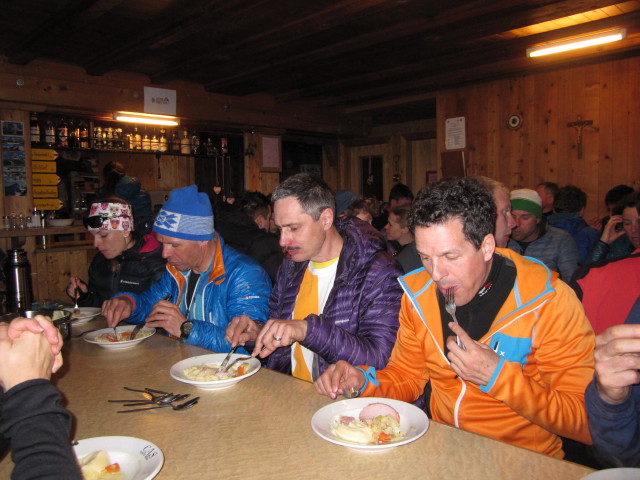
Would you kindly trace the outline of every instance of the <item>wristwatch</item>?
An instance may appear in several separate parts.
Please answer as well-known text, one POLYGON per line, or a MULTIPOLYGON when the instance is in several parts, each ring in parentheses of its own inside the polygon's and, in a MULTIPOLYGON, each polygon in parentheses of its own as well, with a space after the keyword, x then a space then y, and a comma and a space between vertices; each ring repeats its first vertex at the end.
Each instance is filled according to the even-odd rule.
POLYGON ((183 322, 180 327, 181 333, 181 338, 182 340, 186 340, 188 338, 193 326, 193 322, 189 320, 188 320, 184 322, 183 322))

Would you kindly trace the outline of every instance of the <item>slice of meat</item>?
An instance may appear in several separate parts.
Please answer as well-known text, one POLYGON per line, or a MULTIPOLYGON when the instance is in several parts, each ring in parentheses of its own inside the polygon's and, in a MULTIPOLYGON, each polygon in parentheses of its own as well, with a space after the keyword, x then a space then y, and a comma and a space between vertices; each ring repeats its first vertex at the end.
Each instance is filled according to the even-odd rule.
POLYGON ((359 419, 362 421, 375 418, 375 417, 389 415, 398 422, 400 422, 400 416, 398 412, 392 407, 386 404, 382 403, 373 403, 368 405, 362 409, 359 415, 359 419))

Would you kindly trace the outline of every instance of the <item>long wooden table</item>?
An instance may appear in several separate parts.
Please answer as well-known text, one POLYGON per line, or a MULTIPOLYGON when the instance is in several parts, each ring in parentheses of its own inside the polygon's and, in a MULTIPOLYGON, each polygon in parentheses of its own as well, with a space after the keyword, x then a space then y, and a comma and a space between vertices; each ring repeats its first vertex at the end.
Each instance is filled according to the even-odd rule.
MULTIPOLYGON (((74 439, 113 435, 138 437, 159 445, 165 456, 165 463, 157 479, 238 479, 242 478, 279 479, 388 479, 392 478, 457 479, 580 479, 592 471, 587 467, 559 460, 431 421, 427 434, 415 442, 395 448, 372 452, 364 452, 329 443, 315 434, 310 425, 312 414, 332 400, 318 395, 311 384, 265 369, 227 390, 207 391, 173 380, 168 373, 171 366, 182 359, 211 352, 157 334, 129 350, 109 351, 75 337, 65 351, 65 366, 52 380, 63 393, 68 407, 76 417, 74 439), (136 393, 124 391, 123 386, 138 388, 149 387, 176 393, 189 393, 200 396, 200 402, 193 408, 182 411, 163 409, 117 415, 120 404, 107 403, 107 399, 136 398, 136 393)), ((8 478, 12 463, 6 459, 0 466, 0 478, 8 478)), ((99 318, 85 325, 84 329, 103 328, 104 322, 99 318)))

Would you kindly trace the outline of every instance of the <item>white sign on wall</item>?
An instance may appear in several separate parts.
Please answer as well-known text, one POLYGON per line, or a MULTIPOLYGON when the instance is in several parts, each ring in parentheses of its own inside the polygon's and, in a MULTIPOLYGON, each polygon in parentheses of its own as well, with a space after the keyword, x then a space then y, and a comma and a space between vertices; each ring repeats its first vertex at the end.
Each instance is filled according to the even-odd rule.
POLYGON ((445 147, 447 150, 460 149, 464 149, 466 146, 466 138, 465 117, 457 117, 453 118, 445 119, 445 147))
POLYGON ((144 86, 144 113, 150 113, 168 115, 176 115, 176 107, 177 95, 176 90, 157 88, 144 86))

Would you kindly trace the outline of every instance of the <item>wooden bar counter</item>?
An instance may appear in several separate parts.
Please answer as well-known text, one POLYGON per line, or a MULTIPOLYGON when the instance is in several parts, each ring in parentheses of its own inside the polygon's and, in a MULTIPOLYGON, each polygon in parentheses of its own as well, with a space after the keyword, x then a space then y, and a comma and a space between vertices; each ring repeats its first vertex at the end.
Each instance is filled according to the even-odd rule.
MULTIPOLYGON (((263 368, 256 374, 228 389, 208 392, 174 380, 168 374, 171 365, 182 359, 211 352, 157 334, 129 350, 109 351, 75 337, 65 350, 65 365, 53 380, 65 397, 66 405, 76 417, 74 439, 102 436, 129 436, 142 438, 159 446, 166 459, 157 479, 238 479, 242 478, 279 479, 392 479, 419 478, 430 479, 557 479, 568 480, 584 478, 592 469, 552 458, 441 424, 432 421, 425 435, 414 443, 374 452, 364 452, 332 444, 317 436, 311 428, 312 414, 332 400, 318 395, 311 384, 263 368), (120 404, 108 403, 107 399, 137 398, 137 393, 124 391, 123 386, 138 388, 148 387, 175 393, 190 393, 201 401, 191 409, 176 412, 168 408, 119 415, 120 404)), ((74 330, 74 336, 83 330, 103 328, 105 321, 99 318, 74 330)), ((8 458, 0 465, 0 478, 8 478, 12 465, 8 458)))

